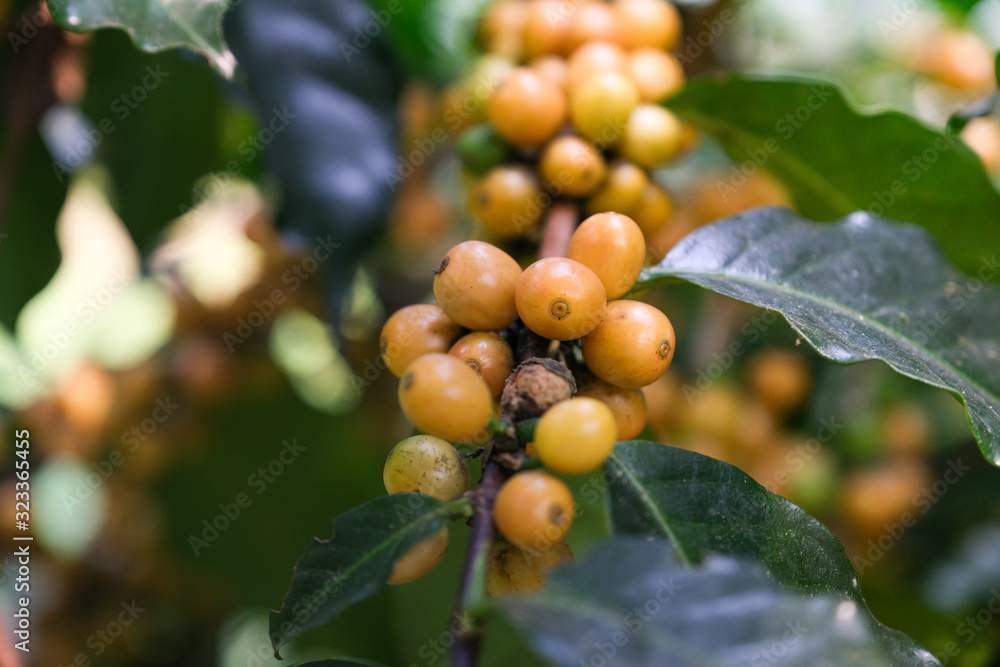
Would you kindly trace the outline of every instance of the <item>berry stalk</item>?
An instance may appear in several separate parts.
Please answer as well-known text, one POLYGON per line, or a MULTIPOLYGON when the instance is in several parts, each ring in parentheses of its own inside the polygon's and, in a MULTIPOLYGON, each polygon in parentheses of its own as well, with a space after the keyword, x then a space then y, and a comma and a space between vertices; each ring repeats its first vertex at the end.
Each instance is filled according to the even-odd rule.
MULTIPOLYGON (((485 581, 496 533, 494 518, 494 506, 497 494, 509 474, 500 461, 494 457, 494 452, 502 451, 511 438, 501 433, 496 433, 487 446, 483 457, 482 478, 478 487, 472 493, 475 512, 470 524, 470 540, 460 578, 455 612, 462 628, 452 649, 452 664, 456 667, 473 667, 478 664, 482 633, 481 622, 483 612, 488 606, 488 595, 485 589, 485 581)), ((560 200, 555 203, 546 216, 538 259, 549 257, 564 257, 568 254, 571 241, 579 223, 579 206, 572 201, 560 200)), ((546 347, 547 340, 530 331, 525 327, 515 344, 514 356, 518 361, 543 356, 537 348, 546 347)), ((510 422, 515 416, 504 411, 503 421, 510 422)))
POLYGON ((579 221, 579 213, 577 204, 568 200, 561 200, 556 202, 548 213, 545 221, 542 241, 539 249, 538 258, 543 259, 549 257, 563 257, 567 255, 572 237, 579 221))

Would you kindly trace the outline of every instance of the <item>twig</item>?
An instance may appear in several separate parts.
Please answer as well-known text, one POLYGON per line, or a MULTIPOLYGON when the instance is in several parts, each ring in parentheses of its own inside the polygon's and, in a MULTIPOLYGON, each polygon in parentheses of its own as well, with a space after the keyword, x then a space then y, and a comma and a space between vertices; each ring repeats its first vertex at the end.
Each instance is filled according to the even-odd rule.
POLYGON ((480 618, 485 605, 486 592, 483 588, 486 569, 489 565, 490 552, 495 535, 493 519, 493 505, 496 494, 505 477, 504 471, 491 457, 492 441, 485 456, 482 478, 479 486, 474 493, 474 505, 475 513, 472 518, 469 544, 460 580, 456 605, 456 611, 461 629, 452 650, 452 667, 475 667, 478 663, 481 640, 480 618))

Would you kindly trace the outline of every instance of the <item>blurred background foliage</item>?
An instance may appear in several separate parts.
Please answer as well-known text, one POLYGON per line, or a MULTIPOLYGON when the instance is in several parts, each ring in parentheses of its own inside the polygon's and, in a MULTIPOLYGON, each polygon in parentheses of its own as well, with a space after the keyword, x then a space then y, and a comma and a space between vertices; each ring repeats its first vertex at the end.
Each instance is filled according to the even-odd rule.
MULTIPOLYGON (((372 5, 237 2, 224 25, 242 68, 231 82, 217 75, 203 57, 183 49, 144 54, 119 30, 65 33, 36 2, 0 0, 6 46, 0 50, 0 497, 3 543, 13 534, 13 433, 31 430, 34 552, 32 584, 36 664, 271 666, 265 610, 280 605, 294 561, 312 535, 328 536, 332 517, 382 492, 380 473, 384 455, 410 429, 396 407, 394 378, 378 368, 377 333, 388 312, 428 297, 431 271, 447 248, 470 234, 462 180, 453 150, 454 132, 481 119, 483 98, 475 83, 490 61, 473 61, 480 0, 373 0, 372 5), (352 70, 342 49, 381 10, 392 17, 352 70), (142 610, 113 642, 100 639, 132 602, 142 610), (336 105, 341 90, 360 96, 361 110, 336 105), (278 126, 285 101, 298 117, 278 126), (408 171, 395 186, 383 173, 408 171)), ((729 461, 815 514, 844 541, 875 615, 939 653, 953 640, 963 649, 948 665, 1000 665, 1000 624, 988 624, 966 644, 962 625, 988 602, 1000 583, 1000 508, 996 472, 977 452, 958 403, 946 394, 897 376, 876 362, 838 368, 804 348, 781 318, 680 285, 646 294, 674 321, 681 351, 668 375, 647 389, 651 437, 729 461), (957 461, 967 468, 955 484, 941 482, 957 461), (908 511, 917 522, 897 535, 895 526, 908 511)), ((993 51, 1000 45, 1000 0, 934 2, 724 1, 682 3, 687 28, 680 55, 689 74, 731 70, 805 73, 839 83, 857 106, 896 108, 934 127, 957 126, 996 183, 1000 162, 993 51), (709 28, 724 15, 736 17, 716 36, 709 28)), ((443 663, 462 540, 455 530, 446 561, 426 578, 382 593, 286 649, 286 660, 343 652, 397 665, 443 663)), ((786 188, 762 168, 725 196, 718 187, 733 165, 710 137, 702 137, 685 159, 656 175, 673 195, 671 221, 648 246, 658 260, 689 230, 754 206, 793 203, 786 188)), ((604 509, 587 504, 570 540, 578 558, 607 533, 604 509)), ((487 644, 487 664, 534 664, 508 629, 498 626, 487 644)), ((0 555, 0 609, 11 607, 14 559, 0 555)), ((0 648, 1 664, 18 665, 8 643, 0 648)))

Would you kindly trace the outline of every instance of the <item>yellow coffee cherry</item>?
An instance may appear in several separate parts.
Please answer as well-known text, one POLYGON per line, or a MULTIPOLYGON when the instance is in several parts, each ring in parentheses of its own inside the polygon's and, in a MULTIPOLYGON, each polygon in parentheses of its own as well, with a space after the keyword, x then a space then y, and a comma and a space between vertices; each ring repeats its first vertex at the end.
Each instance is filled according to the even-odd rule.
POLYGON ((388 493, 417 492, 443 500, 449 500, 469 490, 471 486, 471 476, 467 462, 451 443, 441 438, 429 435, 415 435, 401 441, 392 450, 387 458, 383 472, 383 482, 388 493))
MULTIPOLYGON (((926 457, 892 457, 880 464, 854 468, 838 480, 839 511, 856 534, 876 540, 886 532, 886 526, 898 521, 907 511, 912 511, 914 498, 924 494, 934 481, 926 457)), ((782 466, 778 470, 789 470, 782 466)), ((799 445, 803 449, 809 445, 799 445)), ((829 451, 821 448, 820 452, 829 451)))
POLYGON ((568 254, 569 258, 578 261, 594 271, 604 286, 608 299, 616 299, 627 293, 635 283, 643 267, 646 256, 645 241, 641 230, 630 217, 616 213, 597 213, 584 220, 573 234, 568 254))
POLYGON ((982 160, 988 172, 993 175, 1000 173, 1000 121, 995 116, 974 118, 961 130, 960 137, 982 160))
POLYGON ((683 125, 673 113, 657 105, 645 104, 635 108, 629 117, 621 142, 621 155, 646 168, 653 168, 676 156, 683 146, 684 138, 683 125))
POLYGON ((647 172, 628 160, 617 160, 610 165, 608 176, 603 186, 586 201, 586 211, 588 215, 609 211, 615 211, 627 214, 631 210, 638 207, 642 199, 644 190, 649 183, 647 172))
POLYGON ((917 70, 932 75, 945 84, 955 89, 968 92, 980 92, 996 87, 995 70, 995 55, 985 40, 974 32, 958 28, 943 30, 922 45, 921 51, 914 60, 917 70))
POLYGON ((556 55, 545 55, 534 59, 527 65, 542 78, 564 89, 566 85, 568 73, 567 61, 556 55))
POLYGON ((660 102, 680 90, 684 84, 684 74, 679 62, 671 54, 657 49, 646 48, 633 51, 628 57, 624 69, 636 85, 638 89, 643 102, 660 102))
POLYGON ((518 317, 514 300, 514 291, 522 269, 512 257, 492 244, 479 241, 465 241, 451 248, 434 274, 433 289, 438 305, 457 324, 472 330, 499 330, 510 324, 518 317))
POLYGON ((652 383, 666 371, 673 357, 675 342, 674 330, 668 318, 656 308, 643 302, 627 300, 619 300, 607 303, 604 317, 596 329, 583 340, 582 350, 585 363, 594 374, 608 382, 623 387, 638 388, 652 383))
POLYGON ((567 93, 571 93, 597 72, 607 70, 625 73, 629 57, 625 50, 617 44, 601 41, 591 41, 580 46, 574 50, 566 61, 566 67, 565 88, 567 93))
POLYGON ((522 37, 522 44, 524 55, 528 59, 547 54, 564 54, 569 52, 569 31, 571 27, 570 22, 562 18, 566 16, 566 7, 561 0, 537 0, 528 3, 522 37))
POLYGON ((543 192, 537 177, 533 171, 521 166, 501 165, 491 170, 471 189, 468 202, 471 213, 486 229, 500 237, 507 238, 522 236, 534 230, 545 212, 543 192))
POLYGON ((462 360, 480 375, 486 383, 495 398, 501 394, 505 383, 513 368, 513 353, 510 345, 496 332, 473 332, 457 340, 448 353, 462 360))
POLYGON ((627 212, 640 228, 647 239, 664 227, 669 221, 674 212, 674 208, 672 200, 664 188, 651 180, 644 188, 638 204, 627 212))
POLYGON ((594 74, 572 91, 570 101, 570 118, 580 133, 585 137, 611 147, 621 142, 623 129, 627 129, 630 117, 640 102, 639 92, 635 83, 623 73, 604 69, 594 74))
POLYGON ((575 197, 587 196, 597 191, 602 185, 607 177, 607 164, 603 156, 589 143, 576 136, 562 136, 548 144, 541 155, 538 168, 545 185, 554 193, 575 197))
POLYGON ((618 387, 598 378, 595 378, 580 387, 575 397, 587 397, 599 400, 610 408, 615 420, 617 431, 616 440, 621 441, 633 439, 639 435, 645 427, 647 419, 647 407, 643 389, 618 387))
POLYGON ((486 586, 489 594, 496 597, 513 594, 525 594, 535 592, 545 587, 548 572, 555 567, 574 562, 573 554, 566 540, 561 540, 548 549, 540 551, 522 549, 506 541, 498 541, 494 546, 486 579, 486 586))
POLYGON ((400 309, 389 317, 382 329, 379 342, 382 358, 391 372, 397 377, 401 377, 406 368, 418 357, 431 352, 446 352, 461 333, 461 327, 445 314, 439 306, 432 304, 414 304, 400 309))
POLYGON ((788 413, 802 404, 808 396, 812 386, 812 373, 806 360, 794 351, 777 348, 769 348, 757 352, 747 363, 744 368, 748 383, 754 395, 765 405, 775 413, 781 415, 788 413))
POLYGON ((619 28, 616 14, 610 5, 604 2, 593 2, 578 5, 569 17, 568 48, 575 49, 581 45, 596 41, 620 42, 622 38, 619 28))
POLYGON ((536 261, 523 272, 515 291, 515 300, 518 314, 526 326, 538 335, 554 340, 570 340, 582 337, 593 330, 601 320, 606 302, 605 289, 599 277, 590 269, 579 262, 568 258, 552 257, 536 261))
POLYGON ((673 5, 666 0, 616 0, 613 5, 619 30, 626 48, 635 49, 646 47, 669 51, 675 46, 680 36, 682 25, 679 13, 673 5))
POLYGON ((432 537, 416 545, 395 561, 391 574, 386 583, 392 585, 408 583, 428 573, 442 561, 447 550, 449 536, 447 527, 443 527, 432 537))
POLYGON ((571 528, 574 516, 574 505, 571 491, 562 481, 542 471, 530 470, 516 473, 502 485, 496 497, 494 507, 494 520, 499 531, 508 540, 520 548, 541 551, 548 550, 564 539, 571 528))
POLYGON ((602 465, 614 449, 617 433, 617 426, 611 409, 599 400, 581 396, 558 403, 545 412, 537 424, 534 442, 539 458, 547 468, 561 474, 583 474, 591 471, 602 465))
POLYGON ((567 106, 564 92, 559 86, 543 78, 530 68, 522 67, 513 70, 492 94, 487 103, 487 116, 501 136, 511 143, 520 146, 538 146, 549 140, 565 121, 567 106))
POLYGON ((467 441, 479 439, 483 435, 493 411, 493 403, 489 388, 483 380, 472 368, 456 357, 440 353, 431 353, 416 359, 407 369, 400 381, 398 391, 399 403, 408 420, 420 430, 450 441, 467 441))
POLYGON ((523 50, 523 35, 528 5, 520 0, 501 0, 488 7, 481 21, 479 30, 480 38, 488 51, 514 61, 518 60, 523 50))
POLYGON ((491 90, 500 82, 504 81, 513 69, 510 61, 496 55, 486 54, 476 62, 472 69, 458 82, 448 87, 442 95, 442 118, 452 131, 459 133, 463 130, 481 123, 487 119, 487 104, 482 103, 484 96, 490 94, 485 90, 491 90))

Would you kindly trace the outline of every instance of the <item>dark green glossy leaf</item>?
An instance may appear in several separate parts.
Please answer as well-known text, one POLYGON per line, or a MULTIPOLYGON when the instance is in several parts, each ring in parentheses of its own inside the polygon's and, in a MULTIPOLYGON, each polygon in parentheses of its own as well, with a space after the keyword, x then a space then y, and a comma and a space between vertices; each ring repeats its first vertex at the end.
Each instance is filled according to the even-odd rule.
POLYGON ((402 493, 379 497, 341 515, 334 520, 334 536, 329 540, 313 539, 296 564, 291 585, 280 611, 272 611, 270 617, 270 636, 276 653, 286 643, 308 630, 331 622, 347 607, 377 593, 383 586, 391 573, 393 563, 410 548, 432 536, 449 522, 460 517, 471 515, 471 504, 465 499, 445 503, 431 497, 415 493, 402 493))
POLYGON ((926 651, 907 662, 896 662, 880 650, 876 629, 866 624, 857 603, 830 595, 806 596, 780 589, 756 562, 715 555, 694 569, 683 565, 667 542, 624 539, 596 548, 580 565, 554 571, 546 589, 529 597, 509 597, 500 604, 506 618, 526 636, 535 651, 555 664, 576 667, 583 665, 627 665, 631 667, 717 667, 733 665, 773 665, 878 666, 936 664, 926 651))
MULTIPOLYGON (((792 502, 771 493, 736 467, 702 455, 653 442, 631 441, 618 444, 605 466, 613 533, 620 535, 669 538, 685 563, 700 563, 715 555, 736 556, 761 564, 777 587, 813 596, 826 595, 853 603, 861 622, 893 665, 921 664, 926 652, 905 635, 882 626, 867 609, 853 567, 838 540, 814 518, 792 502)), ((798 462, 790 459, 790 469, 798 462)))
POLYGON ((1000 288, 986 281, 1000 273, 998 254, 982 243, 976 275, 967 278, 949 266, 934 241, 918 227, 893 223, 859 212, 833 225, 816 225, 782 208, 760 208, 701 229, 681 241, 660 264, 644 271, 637 286, 642 287, 679 278, 745 302, 780 312, 802 336, 823 355, 841 364, 879 358, 906 376, 949 391, 965 404, 971 429, 987 459, 1000 466, 1000 294, 1000 288))
POLYGON ((737 164, 730 177, 717 185, 722 195, 742 178, 741 168, 748 174, 762 167, 774 173, 788 186, 802 215, 819 220, 830 220, 859 210, 924 226, 938 238, 950 258, 963 270, 974 271, 984 250, 996 251, 1000 245, 1000 195, 992 184, 979 158, 954 134, 936 131, 901 113, 892 111, 866 114, 853 109, 835 86, 823 81, 731 75, 693 80, 667 104, 695 125, 717 138, 737 164))
POLYGON ((853 589, 852 597, 860 601, 854 569, 846 559, 841 544, 826 528, 797 505, 768 491, 739 469, 705 456, 653 442, 631 441, 618 444, 605 466, 612 479, 608 492, 613 530, 618 535, 651 535, 669 537, 685 562, 697 563, 711 554, 746 556, 766 564, 772 575, 786 586, 809 593, 853 589), (788 535, 785 539, 765 539, 766 534, 788 535))
POLYGON ((222 36, 221 20, 229 5, 228 0, 53 0, 48 3, 53 17, 65 29, 76 32, 85 32, 107 27, 121 28, 126 31, 137 46, 145 51, 154 52, 169 48, 185 47, 204 54, 218 71, 228 77, 234 73, 236 63, 222 36))

